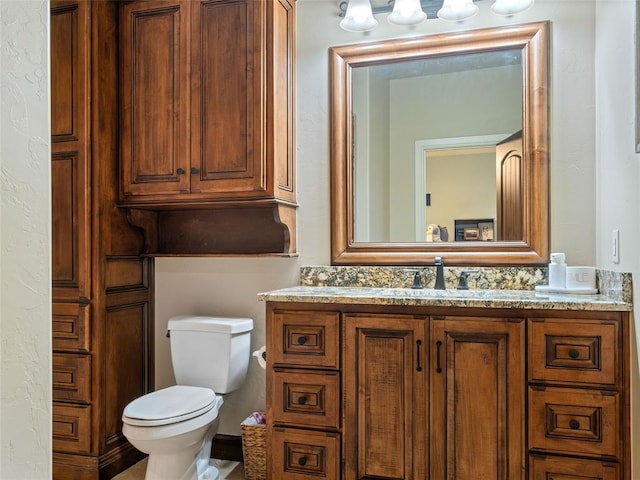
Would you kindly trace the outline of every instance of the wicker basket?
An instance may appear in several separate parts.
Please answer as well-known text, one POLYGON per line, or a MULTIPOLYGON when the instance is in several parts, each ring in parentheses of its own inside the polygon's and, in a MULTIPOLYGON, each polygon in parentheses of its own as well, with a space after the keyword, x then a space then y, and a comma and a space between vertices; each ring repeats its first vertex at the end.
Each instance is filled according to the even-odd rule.
POLYGON ((266 424, 249 425, 241 424, 245 480, 266 480, 266 424))

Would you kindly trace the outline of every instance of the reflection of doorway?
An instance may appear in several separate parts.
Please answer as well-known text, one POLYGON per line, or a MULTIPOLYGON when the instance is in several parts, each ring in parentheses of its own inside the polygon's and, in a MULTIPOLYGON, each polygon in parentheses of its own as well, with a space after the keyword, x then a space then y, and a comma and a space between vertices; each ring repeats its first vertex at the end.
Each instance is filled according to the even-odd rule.
POLYGON ((427 225, 433 223, 447 227, 450 234, 450 242, 454 240, 454 218, 475 218, 494 217, 496 201, 495 166, 495 145, 510 135, 506 134, 492 135, 426 140, 417 141, 415 145, 415 238, 417 242, 426 242, 425 233, 427 225), (480 207, 478 201, 480 193, 475 188, 481 186, 479 181, 467 188, 463 187, 466 181, 474 181, 472 169, 462 166, 465 162, 457 163, 456 157, 460 158, 467 157, 467 162, 474 155, 490 148, 487 170, 490 185, 485 188, 490 204, 486 210, 473 210, 480 207), (439 170, 429 169, 430 174, 436 172, 439 176, 436 181, 440 190, 437 197, 429 197, 432 206, 427 207, 428 182, 433 186, 433 178, 427 181, 427 161, 433 162, 436 158, 441 165, 439 170), (443 202, 451 205, 448 212, 444 212, 444 219, 439 207, 443 202), (470 200, 465 201, 465 195, 472 195, 470 200))
POLYGON ((521 241, 523 237, 523 183, 522 178, 523 174, 522 161, 522 131, 520 131, 496 145, 497 174, 496 178, 497 186, 497 223, 498 239, 505 241, 521 241))

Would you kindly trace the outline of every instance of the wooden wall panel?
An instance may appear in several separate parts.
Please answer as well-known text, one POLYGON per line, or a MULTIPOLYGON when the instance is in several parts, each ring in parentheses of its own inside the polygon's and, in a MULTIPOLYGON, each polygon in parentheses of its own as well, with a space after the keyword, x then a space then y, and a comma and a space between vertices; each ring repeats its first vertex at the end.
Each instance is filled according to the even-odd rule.
POLYGON ((149 361, 148 349, 149 309, 147 303, 134 303, 132 304, 109 308, 106 314, 105 322, 104 355, 105 360, 104 371, 104 391, 105 399, 103 417, 105 421, 105 429, 104 438, 107 444, 122 438, 122 425, 121 416, 126 404, 148 392, 149 379, 145 371, 149 361))

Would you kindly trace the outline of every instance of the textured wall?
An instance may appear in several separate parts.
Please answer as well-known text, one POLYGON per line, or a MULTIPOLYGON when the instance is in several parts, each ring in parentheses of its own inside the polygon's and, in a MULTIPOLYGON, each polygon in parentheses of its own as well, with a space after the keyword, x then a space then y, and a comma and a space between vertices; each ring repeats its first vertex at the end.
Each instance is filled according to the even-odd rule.
MULTIPOLYGON (((640 194, 640 155, 635 153, 635 103, 638 99, 634 94, 635 41, 634 36, 635 2, 631 0, 616 0, 605 2, 598 2, 596 30, 596 49, 595 53, 596 75, 596 142, 597 252, 597 265, 602 268, 632 273, 635 281, 634 304, 640 305, 640 194), (620 229, 620 264, 615 264, 612 260, 612 229, 620 229)), ((630 336, 633 344, 632 353, 632 448, 634 452, 634 478, 640 478, 640 355, 637 348, 640 343, 640 322, 636 306, 635 335, 630 336)))
POLYGON ((50 141, 49 106, 48 1, 17 1, 1 0, 0 5, 0 94, 1 113, 0 134, 0 447, 0 476, 3 480, 48 479, 51 475, 51 416, 50 241, 50 141))

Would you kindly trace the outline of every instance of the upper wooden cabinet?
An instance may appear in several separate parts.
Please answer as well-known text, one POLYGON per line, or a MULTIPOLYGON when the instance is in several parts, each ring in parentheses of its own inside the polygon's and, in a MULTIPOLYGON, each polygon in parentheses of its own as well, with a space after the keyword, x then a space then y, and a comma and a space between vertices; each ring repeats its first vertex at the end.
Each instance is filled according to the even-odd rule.
POLYGON ((124 204, 155 208, 178 204, 197 205, 255 199, 269 199, 295 203, 295 170, 293 146, 293 91, 294 7, 288 0, 152 0, 123 3, 120 10, 121 70, 121 130, 120 201, 124 204))

